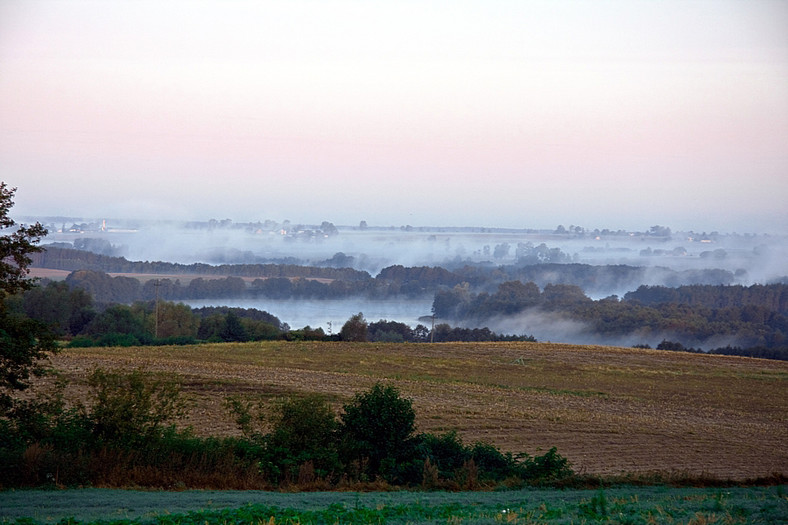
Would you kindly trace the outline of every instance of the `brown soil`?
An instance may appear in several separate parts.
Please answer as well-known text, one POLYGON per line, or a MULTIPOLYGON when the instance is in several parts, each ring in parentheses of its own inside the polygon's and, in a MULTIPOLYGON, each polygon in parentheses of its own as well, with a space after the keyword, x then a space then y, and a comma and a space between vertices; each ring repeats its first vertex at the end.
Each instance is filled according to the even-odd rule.
POLYGON ((788 471, 788 362, 631 349, 534 343, 361 344, 268 342, 155 348, 68 349, 52 360, 54 365, 76 381, 71 396, 82 397, 86 394, 81 382, 94 367, 172 371, 180 376, 193 405, 185 422, 200 435, 234 435, 239 433, 223 402, 231 395, 270 401, 282 396, 315 392, 327 395, 337 408, 379 380, 393 384, 414 403, 419 431, 438 433, 455 429, 467 444, 481 440, 515 453, 541 454, 555 445, 577 471, 595 474, 642 473, 663 471, 741 480, 788 471))

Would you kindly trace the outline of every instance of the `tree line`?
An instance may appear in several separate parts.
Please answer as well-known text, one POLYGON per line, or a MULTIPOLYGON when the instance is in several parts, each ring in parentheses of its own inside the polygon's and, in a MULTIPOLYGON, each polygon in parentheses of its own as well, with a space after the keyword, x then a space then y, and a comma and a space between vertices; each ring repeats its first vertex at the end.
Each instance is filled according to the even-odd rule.
POLYGON ((350 317, 338 333, 329 334, 321 327, 292 328, 272 314, 256 309, 217 307, 191 308, 183 304, 165 300, 102 304, 94 302, 89 292, 67 282, 50 282, 6 299, 6 309, 49 326, 57 337, 68 340, 72 346, 97 345, 133 345, 286 339, 291 340, 337 340, 387 342, 512 341, 535 341, 534 337, 526 334, 538 327, 523 325, 520 334, 506 335, 493 332, 486 326, 498 318, 539 311, 584 323, 590 335, 605 337, 631 336, 646 341, 665 337, 687 349, 701 346, 704 341, 728 337, 731 342, 724 347, 706 349, 713 352, 783 359, 788 358, 788 317, 785 311, 788 287, 783 284, 743 286, 642 287, 620 298, 613 296, 597 300, 588 298, 580 288, 572 285, 550 284, 541 289, 533 282, 508 281, 500 284, 494 293, 475 293, 465 284, 439 290, 434 296, 433 311, 438 322, 431 328, 387 320, 368 322, 361 313, 350 317))
MULTIPOLYGON (((98 303, 129 302, 159 298, 170 300, 237 299, 340 299, 352 297, 375 299, 396 297, 421 298, 432 296, 439 290, 467 283, 470 290, 491 293, 502 283, 511 281, 532 282, 540 286, 565 285, 581 288, 576 282, 594 282, 594 288, 612 289, 620 283, 609 274, 589 265, 557 265, 558 270, 549 265, 523 268, 515 272, 500 269, 491 275, 482 268, 469 267, 458 273, 439 267, 418 267, 408 268, 397 265, 382 270, 377 277, 358 280, 331 279, 315 277, 271 277, 250 279, 234 276, 203 278, 192 278, 186 283, 168 278, 142 280, 121 275, 111 276, 102 271, 85 269, 72 271, 66 279, 70 285, 88 290, 98 303)), ((633 273, 625 269, 616 270, 630 276, 624 280, 634 279, 633 273)))
POLYGON ((253 308, 221 307, 192 308, 184 304, 170 301, 139 301, 129 304, 119 303, 97 304, 89 291, 66 282, 50 282, 5 299, 4 306, 19 319, 29 319, 47 328, 52 336, 66 341, 69 346, 127 346, 173 344, 190 344, 200 342, 241 342, 267 340, 366 341, 379 342, 482 341, 534 340, 530 336, 500 335, 486 329, 453 328, 445 324, 436 325, 434 331, 420 324, 413 328, 406 323, 384 320, 368 323, 361 313, 350 317, 338 334, 327 334, 322 327, 293 329, 273 314, 253 308))
POLYGON ((726 270, 712 269, 678 271, 666 268, 648 268, 623 265, 593 265, 555 261, 554 257, 538 257, 539 253, 551 250, 541 246, 517 249, 526 253, 513 265, 471 265, 458 261, 445 267, 435 266, 406 267, 395 265, 384 268, 374 277, 367 272, 341 266, 342 262, 351 263, 352 257, 337 254, 320 266, 305 266, 294 264, 233 264, 211 265, 200 263, 188 265, 164 262, 139 262, 50 245, 44 252, 33 255, 33 266, 79 272, 70 278, 90 287, 97 302, 129 302, 152 299, 156 292, 152 282, 134 284, 128 277, 117 277, 107 280, 101 273, 127 273, 205 276, 186 283, 176 279, 161 279, 159 289, 162 298, 173 300, 264 297, 282 299, 294 298, 329 299, 362 296, 367 298, 404 297, 429 297, 441 288, 466 283, 475 291, 493 292, 498 285, 507 281, 533 282, 542 288, 548 284, 566 284, 578 286, 589 293, 608 293, 612 290, 633 289, 642 284, 662 284, 672 287, 694 284, 709 285, 731 285, 735 280, 734 274, 726 270))
MULTIPOLYGON (((548 283, 541 289, 535 282, 514 280, 500 283, 493 292, 478 291, 468 282, 455 283, 459 276, 443 268, 391 266, 374 279, 355 282, 368 290, 372 288, 391 294, 413 285, 421 291, 433 287, 433 311, 440 324, 433 329, 403 325, 374 326, 370 333, 371 340, 415 342, 430 341, 486 341, 505 340, 503 335, 495 334, 484 328, 494 319, 536 309, 584 323, 591 335, 605 337, 633 335, 646 341, 667 336, 688 347, 700 346, 712 338, 728 338, 733 351, 759 348, 770 349, 769 356, 782 355, 788 344, 788 284, 742 285, 642 286, 620 298, 612 296, 594 301, 577 285, 548 283), (453 328, 445 323, 479 328, 453 328)), ((75 344, 103 343, 148 344, 157 339, 177 341, 236 341, 281 338, 332 339, 320 327, 289 331, 277 318, 257 319, 253 310, 235 309, 228 320, 227 313, 209 315, 175 303, 180 298, 227 298, 246 297, 289 298, 297 288, 303 298, 328 298, 335 294, 344 297, 353 296, 358 289, 352 282, 337 280, 326 283, 314 280, 280 278, 258 279, 249 284, 239 277, 212 279, 193 279, 186 287, 167 279, 145 281, 88 270, 71 272, 65 282, 48 284, 26 292, 22 298, 11 299, 17 310, 54 326, 59 336, 80 337, 75 344), (158 316, 163 321, 157 331, 153 312, 157 297, 161 298, 158 316)), ((522 326, 522 333, 533 332, 535 327, 522 326)), ((529 339, 524 334, 512 337, 529 339)))
MULTIPOLYGON (((585 323, 589 334, 608 336, 632 335, 647 338, 669 333, 684 345, 693 346, 713 338, 727 338, 736 341, 739 348, 765 348, 774 350, 769 355, 781 355, 783 359, 788 357, 788 285, 782 284, 743 286, 708 286, 696 285, 674 288, 661 286, 643 287, 620 298, 614 296, 592 301, 578 286, 562 284, 548 284, 542 290, 533 282, 510 281, 500 284, 494 293, 475 293, 466 285, 459 285, 441 290, 434 295, 433 311, 438 318, 467 323, 483 325, 494 318, 519 315, 529 311, 550 312, 561 317, 585 323)), ((727 347, 729 353, 736 347, 727 347)))
POLYGON ((67 270, 93 270, 110 273, 173 274, 201 274, 209 276, 221 276, 231 275, 243 277, 296 277, 330 279, 339 279, 348 281, 363 280, 370 278, 368 272, 346 268, 307 266, 292 264, 224 264, 214 265, 202 263, 184 264, 159 261, 129 261, 123 257, 111 256, 55 245, 50 245, 31 256, 33 267, 67 270))

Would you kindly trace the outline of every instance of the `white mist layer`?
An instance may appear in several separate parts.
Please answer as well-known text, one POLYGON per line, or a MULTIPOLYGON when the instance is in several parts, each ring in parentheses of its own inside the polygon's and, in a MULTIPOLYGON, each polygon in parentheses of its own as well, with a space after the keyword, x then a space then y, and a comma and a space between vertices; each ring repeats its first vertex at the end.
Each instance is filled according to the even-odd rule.
POLYGON ((289 325, 293 330, 308 326, 315 328, 321 328, 328 333, 329 322, 334 333, 338 333, 342 326, 351 316, 362 312, 369 323, 384 320, 402 322, 414 327, 419 323, 418 318, 430 314, 432 300, 405 301, 352 299, 337 300, 283 300, 261 299, 217 300, 195 300, 183 302, 193 308, 199 308, 205 306, 226 306, 246 308, 254 308, 270 313, 289 325))

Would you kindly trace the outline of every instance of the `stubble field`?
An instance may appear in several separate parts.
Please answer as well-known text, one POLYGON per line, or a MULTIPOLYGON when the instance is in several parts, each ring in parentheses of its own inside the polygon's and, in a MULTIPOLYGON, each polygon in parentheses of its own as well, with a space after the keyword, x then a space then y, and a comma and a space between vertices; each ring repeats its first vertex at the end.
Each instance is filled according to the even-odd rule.
POLYGON ((184 425, 191 425, 198 435, 225 436, 239 433, 223 402, 230 395, 271 402, 279 397, 315 392, 325 395, 339 409, 355 394, 381 381, 395 385, 404 396, 413 400, 418 431, 438 433, 456 429, 464 442, 485 441, 506 451, 539 454, 554 446, 570 460, 575 471, 603 475, 661 472, 741 480, 788 472, 788 362, 606 347, 534 343, 474 343, 402 344, 296 342, 261 342, 173 347, 66 349, 53 359, 54 366, 64 372, 75 385, 68 394, 75 398, 84 397, 83 380, 93 368, 162 371, 178 373, 192 405, 184 425))

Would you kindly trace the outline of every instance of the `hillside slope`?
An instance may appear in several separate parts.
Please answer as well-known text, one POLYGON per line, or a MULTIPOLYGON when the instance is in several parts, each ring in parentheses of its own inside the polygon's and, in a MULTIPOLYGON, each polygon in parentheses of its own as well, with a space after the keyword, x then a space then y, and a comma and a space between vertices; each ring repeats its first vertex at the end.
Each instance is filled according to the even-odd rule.
MULTIPOLYGON (((581 472, 608 474, 625 472, 676 471, 742 480, 788 470, 788 363, 755 359, 607 347, 530 343, 465 343, 417 344, 267 342, 171 347, 67 349, 55 358, 53 364, 79 383, 92 367, 167 370, 180 374, 194 403, 187 421, 199 435, 226 435, 238 432, 223 403, 228 395, 259 397, 269 401, 283 395, 318 392, 329 397, 338 409, 355 394, 379 381, 393 382, 414 403, 419 431, 441 432, 456 429, 467 444, 480 439, 512 452, 542 453, 554 445, 581 472)), ((84 390, 76 387, 70 395, 83 396, 84 390)))

